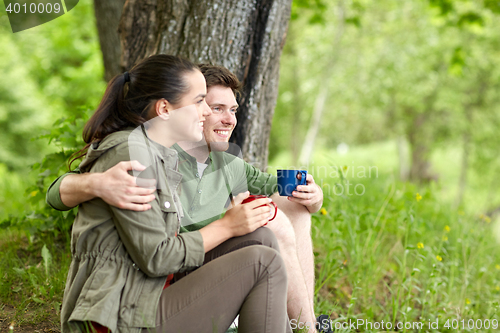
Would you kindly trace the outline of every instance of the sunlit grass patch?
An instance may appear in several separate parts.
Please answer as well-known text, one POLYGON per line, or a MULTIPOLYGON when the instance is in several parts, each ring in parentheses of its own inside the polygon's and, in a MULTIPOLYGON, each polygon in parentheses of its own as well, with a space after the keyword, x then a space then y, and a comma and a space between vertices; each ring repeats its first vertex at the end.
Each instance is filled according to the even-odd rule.
POLYGON ((315 249, 317 273, 316 292, 317 297, 316 312, 329 314, 340 323, 350 320, 362 319, 374 323, 384 321, 392 324, 410 322, 428 324, 437 320, 440 324, 439 331, 449 331, 444 325, 447 319, 499 319, 499 275, 495 265, 500 263, 498 244, 492 233, 492 225, 483 218, 452 209, 450 205, 437 199, 432 187, 418 187, 411 184, 398 182, 386 174, 378 178, 361 180, 367 190, 363 196, 335 195, 326 196, 323 207, 329 215, 318 213, 313 216, 313 241, 315 249))
POLYGON ((0 299, 3 307, 0 311, 2 319, 6 319, 19 325, 34 324, 42 322, 52 322, 55 326, 59 326, 59 314, 70 258, 68 240, 63 234, 55 238, 53 233, 41 234, 33 238, 17 231, 2 230, 0 234, 0 251, 2 255, 0 259, 0 299))

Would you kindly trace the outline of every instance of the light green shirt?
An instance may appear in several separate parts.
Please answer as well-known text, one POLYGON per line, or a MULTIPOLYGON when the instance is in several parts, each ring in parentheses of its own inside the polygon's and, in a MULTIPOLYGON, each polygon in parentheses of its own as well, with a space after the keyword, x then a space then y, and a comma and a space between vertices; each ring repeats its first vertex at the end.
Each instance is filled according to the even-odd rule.
MULTIPOLYGON (((272 175, 265 173, 254 167, 235 155, 225 152, 211 152, 207 161, 208 165, 202 175, 198 174, 197 160, 175 144, 172 148, 178 152, 179 162, 179 172, 183 175, 180 188, 180 198, 184 212, 181 222, 181 232, 197 230, 218 219, 223 215, 230 199, 230 194, 234 196, 247 190, 252 194, 258 194, 271 195, 277 191, 277 178, 272 175)), ((54 181, 49 188, 47 194, 47 204, 58 210, 67 210, 72 209, 63 204, 60 197, 59 188, 62 180, 69 172, 54 181)), ((71 173, 80 173, 79 169, 71 173)))

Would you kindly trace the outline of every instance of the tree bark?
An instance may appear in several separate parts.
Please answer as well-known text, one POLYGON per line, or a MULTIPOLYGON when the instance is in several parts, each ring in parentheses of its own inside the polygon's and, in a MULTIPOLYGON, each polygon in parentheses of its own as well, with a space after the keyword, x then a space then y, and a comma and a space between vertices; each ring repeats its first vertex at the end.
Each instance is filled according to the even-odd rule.
POLYGON ((244 85, 242 96, 239 101, 238 123, 231 141, 237 143, 242 149, 245 160, 262 169, 267 166, 269 135, 278 91, 279 61, 285 40, 292 0, 211 0, 200 2, 181 0, 128 0, 124 8, 119 30, 122 44, 122 67, 129 68, 138 61, 153 54, 169 54, 182 56, 199 63, 208 63, 222 65, 235 73, 244 85))
POLYGON ((410 107, 406 108, 406 114, 411 121, 406 131, 409 144, 410 144, 412 160, 409 175, 411 181, 422 183, 427 183, 431 181, 438 181, 438 175, 431 170, 431 163, 430 158, 433 140, 432 119, 438 112, 435 108, 435 103, 438 96, 438 82, 436 86, 428 96, 424 98, 424 110, 420 113, 410 107))
MULTIPOLYGON (((469 166, 469 156, 471 152, 472 130, 474 126, 473 110, 481 110, 484 106, 486 90, 488 90, 489 76, 487 73, 481 72, 477 79, 478 85, 474 100, 464 105, 464 114, 465 126, 462 135, 462 157, 457 196, 456 205, 458 207, 462 204, 467 186, 467 177, 469 166)), ((470 90, 466 95, 472 96, 474 92, 470 90)))
POLYGON ((334 40, 332 45, 334 54, 330 61, 326 64, 323 77, 318 81, 322 83, 318 96, 316 98, 315 105, 312 116, 310 125, 307 132, 300 154, 299 161, 302 165, 308 166, 314 149, 314 143, 319 130, 325 104, 328 94, 329 87, 327 83, 331 77, 336 63, 340 56, 340 49, 341 39, 344 32, 345 19, 344 16, 344 5, 343 0, 340 0, 337 7, 338 13, 338 24, 334 40))
POLYGON ((103 57, 104 71, 104 78, 107 82, 114 76, 124 71, 120 65, 121 50, 120 43, 120 38, 118 32, 118 28, 125 0, 94 0, 94 8, 100 44, 103 57))
POLYGON ((425 183, 438 180, 438 176, 431 171, 431 167, 430 158, 431 150, 430 146, 432 141, 431 134, 429 130, 430 117, 433 109, 428 109, 421 113, 412 114, 412 122, 407 132, 409 142, 411 150, 411 156, 412 160, 409 174, 411 182, 412 181, 420 183, 425 183))
POLYGON ((397 146, 399 165, 399 179, 404 182, 408 180, 410 172, 410 170, 408 160, 408 154, 407 143, 404 137, 405 136, 399 135, 397 138, 397 146))

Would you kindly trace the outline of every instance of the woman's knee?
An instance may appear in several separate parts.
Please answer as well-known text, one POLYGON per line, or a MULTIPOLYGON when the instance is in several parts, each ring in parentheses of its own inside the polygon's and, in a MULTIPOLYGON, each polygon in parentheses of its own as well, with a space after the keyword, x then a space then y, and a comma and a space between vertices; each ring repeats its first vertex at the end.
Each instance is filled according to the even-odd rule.
POLYGON ((253 232, 249 234, 248 233, 248 237, 252 239, 258 243, 259 244, 273 249, 279 251, 279 247, 277 238, 273 231, 268 228, 264 227, 262 227, 257 229, 253 232))
POLYGON ((244 251, 244 255, 253 259, 257 266, 258 270, 262 274, 268 274, 280 279, 286 279, 286 270, 284 261, 280 253, 275 249, 267 246, 261 245, 257 245, 253 246, 250 246, 241 250, 244 251), (261 268, 266 268, 262 270, 261 268))

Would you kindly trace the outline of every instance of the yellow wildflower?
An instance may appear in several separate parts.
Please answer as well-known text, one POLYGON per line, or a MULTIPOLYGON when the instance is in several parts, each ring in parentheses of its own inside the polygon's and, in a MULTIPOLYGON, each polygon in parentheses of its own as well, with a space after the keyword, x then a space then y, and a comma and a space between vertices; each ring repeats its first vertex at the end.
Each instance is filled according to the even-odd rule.
POLYGON ((438 261, 442 261, 442 257, 438 255, 437 254, 436 258, 438 261))
POLYGON ((448 237, 446 236, 444 236, 442 237, 443 241, 448 241, 448 237))
POLYGON ((445 229, 446 232, 450 232, 451 229, 450 228, 447 224, 444 229, 445 229))
POLYGON ((325 208, 321 208, 320 211, 321 215, 327 215, 328 213, 326 209, 325 208))
POLYGON ((465 301, 466 301, 466 304, 470 304, 471 303, 469 299, 467 297, 465 301))
POLYGON ((417 248, 422 249, 424 248, 424 244, 420 242, 417 243, 417 248))
POLYGON ((490 223, 491 222, 491 218, 489 216, 485 216, 484 220, 486 223, 490 223))
POLYGON ((498 264, 494 267, 498 270, 500 270, 500 265, 498 264))
POLYGON ((30 194, 31 197, 33 197, 39 192, 35 190, 36 191, 32 191, 30 194))
POLYGON ((422 196, 418 193, 416 193, 416 201, 419 202, 422 198, 422 196))
POLYGON ((500 286, 496 286, 495 290, 496 289, 498 291, 500 291, 500 286))

